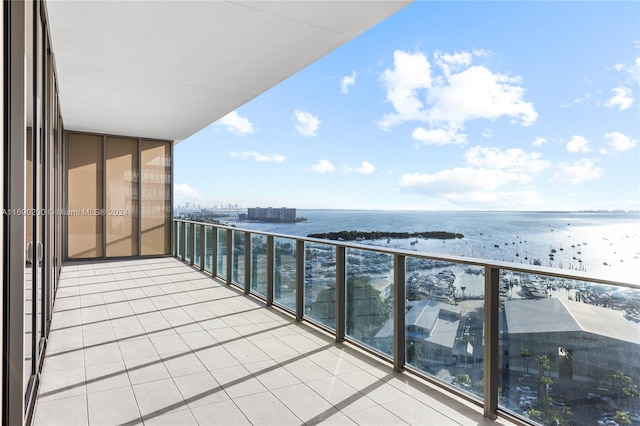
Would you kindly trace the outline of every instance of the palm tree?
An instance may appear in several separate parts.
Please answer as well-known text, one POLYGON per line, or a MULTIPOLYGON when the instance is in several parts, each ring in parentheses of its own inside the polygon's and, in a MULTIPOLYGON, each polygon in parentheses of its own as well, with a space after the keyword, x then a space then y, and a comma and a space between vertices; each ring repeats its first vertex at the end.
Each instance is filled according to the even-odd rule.
POLYGON ((527 349, 522 349, 521 352, 521 358, 522 358, 525 369, 525 373, 528 374, 529 362, 529 357, 533 356, 532 355, 532 353, 527 349))

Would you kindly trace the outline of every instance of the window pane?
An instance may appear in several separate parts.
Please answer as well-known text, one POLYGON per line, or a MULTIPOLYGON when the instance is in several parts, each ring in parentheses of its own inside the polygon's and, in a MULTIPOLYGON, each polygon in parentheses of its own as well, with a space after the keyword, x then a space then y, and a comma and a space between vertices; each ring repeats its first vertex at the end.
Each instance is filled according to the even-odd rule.
POLYGON ((336 325, 336 251, 335 246, 326 244, 314 243, 306 242, 305 248, 305 316, 317 321, 334 330, 336 325))
POLYGON ((232 266, 232 281, 240 286, 244 286, 245 280, 244 274, 245 256, 245 248, 244 246, 245 236, 244 232, 240 231, 232 231, 233 240, 233 246, 232 251, 233 255, 232 266))
POLYGON ((200 244, 201 238, 201 225, 196 224, 195 226, 194 224, 194 262, 197 266, 198 265, 200 264, 201 256, 200 244))
POLYGON ((358 249, 347 248, 346 324, 346 335, 389 356, 393 356, 393 255, 358 249))
POLYGON ((412 257, 407 257, 406 262, 406 297, 407 301, 406 326, 406 362, 431 376, 452 384, 475 397, 482 398, 484 390, 483 376, 484 372, 483 364, 484 338, 483 332, 484 310, 484 285, 483 268, 479 267, 412 257))
POLYGON ((164 254, 170 254, 171 228, 171 142, 164 142, 143 140, 141 148, 141 176, 142 182, 141 191, 141 209, 142 213, 141 226, 141 245, 142 255, 164 254))
POLYGON ((205 258, 204 269, 209 272, 212 272, 212 226, 205 226, 205 252, 204 254, 205 258))
POLYGON ((251 248, 252 252, 251 257, 252 264, 251 271, 251 291, 266 298, 267 276, 267 237, 263 235, 252 235, 252 241, 251 248))
POLYGON ((219 228, 218 231, 217 261, 217 275, 224 279, 228 278, 227 277, 227 269, 226 265, 227 261, 227 246, 226 242, 228 229, 219 228))
POLYGON ((193 254, 193 242, 191 238, 193 231, 193 225, 190 223, 186 223, 185 226, 185 260, 190 261, 193 254))
POLYGON ((106 254, 109 257, 138 255, 138 141, 134 139, 108 137, 106 147, 107 156, 106 163, 106 210, 104 214, 106 221, 106 254))
POLYGON ((89 258, 102 257, 103 233, 102 224, 103 216, 95 212, 103 207, 103 142, 101 136, 70 133, 68 137, 68 186, 67 190, 68 204, 68 258, 89 258))
POLYGON ((290 310, 295 311, 296 295, 296 243, 294 239, 280 238, 275 238, 275 266, 274 289, 274 302, 290 310))
POLYGON ((638 345, 640 341, 640 291, 615 286, 555 278, 532 274, 507 273, 502 274, 500 284, 503 313, 500 317, 500 356, 499 363, 502 393, 501 406, 543 424, 553 424, 556 418, 559 424, 594 424, 598 418, 607 424, 604 417, 613 417, 617 411, 630 410, 632 415, 638 411, 637 386, 640 381, 640 370, 638 360, 638 345))

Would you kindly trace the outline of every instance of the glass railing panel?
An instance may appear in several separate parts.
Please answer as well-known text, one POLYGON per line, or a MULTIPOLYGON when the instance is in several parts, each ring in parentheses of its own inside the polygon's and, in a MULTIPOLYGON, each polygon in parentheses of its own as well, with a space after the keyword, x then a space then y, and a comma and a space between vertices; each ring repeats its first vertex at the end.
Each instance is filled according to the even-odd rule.
POLYGON ((205 240, 204 244, 205 252, 204 254, 205 258, 204 265, 204 269, 209 272, 212 272, 213 253, 212 242, 212 236, 213 228, 210 226, 205 226, 205 234, 204 232, 205 240))
POLYGON ((274 287, 274 302, 290 310, 295 311, 296 293, 296 240, 287 238, 275 237, 275 264, 274 287))
POLYGON ((393 255, 389 254, 366 250, 346 248, 346 335, 355 340, 391 357, 393 356, 394 321, 393 320, 393 282, 394 278, 393 255))
POLYGON ((201 235, 201 225, 197 224, 194 227, 194 263, 199 266, 201 259, 201 246, 200 244, 202 236, 201 235))
POLYGON ((502 407, 542 424, 597 424, 631 424, 624 421, 624 411, 633 415, 640 410, 637 387, 640 382, 640 291, 614 286, 531 274, 506 272, 501 277, 500 356, 499 365, 503 398, 499 399, 502 407))
POLYGON ((228 278, 227 277, 227 238, 227 233, 230 230, 219 228, 217 232, 217 275, 224 279, 228 278))
POLYGON ((176 227, 177 250, 177 256, 180 257, 183 255, 183 248, 182 243, 184 222, 174 222, 176 227))
POLYGON ((252 292, 266 298, 267 278, 267 236, 263 235, 256 235, 252 234, 251 239, 251 280, 250 287, 252 292))
POLYGON ((484 372, 483 363, 484 341, 483 327, 484 317, 484 268, 480 267, 413 257, 406 257, 406 285, 405 350, 407 364, 427 374, 452 385, 477 398, 482 398, 484 393, 484 372))
POLYGON ((191 241, 191 237, 192 229, 193 225, 190 223, 186 223, 185 226, 185 259, 189 262, 193 253, 193 242, 191 241))
POLYGON ((336 247, 328 244, 306 242, 305 246, 305 285, 304 289, 305 303, 304 315, 310 319, 316 321, 335 331, 336 323, 336 247))
POLYGON ((233 248, 232 249, 232 282, 244 287, 245 279, 244 269, 245 265, 245 248, 244 244, 245 238, 245 233, 242 231, 234 231, 232 233, 233 248))

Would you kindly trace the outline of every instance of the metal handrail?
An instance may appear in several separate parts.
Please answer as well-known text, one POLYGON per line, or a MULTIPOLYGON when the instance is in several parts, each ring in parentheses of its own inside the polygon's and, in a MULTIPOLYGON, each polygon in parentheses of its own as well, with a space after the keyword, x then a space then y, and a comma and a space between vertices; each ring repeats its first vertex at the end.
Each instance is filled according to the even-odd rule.
POLYGON ((508 410, 503 412, 498 405, 498 388, 500 383, 499 350, 499 280, 501 271, 506 271, 608 285, 632 289, 640 289, 640 283, 619 281, 595 274, 588 274, 583 271, 570 271, 535 265, 523 265, 509 262, 381 247, 364 244, 297 236, 245 229, 232 226, 179 219, 174 219, 174 235, 179 241, 174 242, 174 256, 190 264, 205 270, 206 227, 212 227, 210 246, 212 250, 211 273, 213 278, 223 277, 228 285, 237 285, 247 294, 251 294, 252 235, 264 236, 266 241, 266 295, 258 295, 268 306, 275 304, 291 313, 297 321, 307 320, 334 334, 337 341, 347 340, 392 363, 395 371, 401 372, 407 367, 412 372, 483 408, 485 418, 495 419, 499 413, 509 418, 527 422, 525 418, 513 417, 514 413, 508 410), (405 323, 406 258, 417 258, 484 268, 484 351, 483 355, 484 389, 482 400, 406 365, 405 341, 406 335, 405 323), (345 318, 346 256, 347 248, 387 254, 393 258, 393 320, 393 354, 379 353, 345 334, 345 318), (335 247, 336 267, 335 330, 305 316, 304 308, 305 268, 305 243, 323 244, 335 247), (290 240, 296 249, 295 276, 295 309, 285 306, 274 300, 275 242, 277 238, 290 240), (232 280, 234 232, 243 233, 244 269, 238 272, 238 281, 242 275, 243 283, 232 280), (217 270, 220 230, 227 230, 225 242, 226 261, 224 278, 217 270), (195 264, 195 227, 200 227, 200 264, 195 264), (191 230, 188 243, 185 237, 186 228, 191 230))

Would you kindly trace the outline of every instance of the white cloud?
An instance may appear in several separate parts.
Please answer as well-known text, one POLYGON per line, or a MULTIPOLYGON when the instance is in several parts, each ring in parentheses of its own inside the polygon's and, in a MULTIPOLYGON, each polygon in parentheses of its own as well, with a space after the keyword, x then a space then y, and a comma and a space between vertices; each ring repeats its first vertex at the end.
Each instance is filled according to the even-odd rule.
POLYGON ((628 136, 619 132, 611 132, 605 134, 604 137, 608 144, 615 151, 625 151, 629 150, 633 148, 637 145, 638 141, 637 140, 633 140, 628 136))
POLYGON ((262 154, 254 151, 239 152, 233 151, 229 153, 231 157, 238 158, 242 160, 246 160, 252 158, 258 162, 277 162, 279 163, 285 161, 286 157, 280 154, 267 154, 269 153, 262 154))
POLYGON ((621 63, 613 65, 616 71, 628 73, 629 79, 630 84, 640 84, 640 57, 637 57, 630 65, 626 65, 621 63))
POLYGON ((568 104, 562 104, 561 107, 568 107, 573 105, 576 104, 584 102, 588 100, 592 97, 592 93, 590 92, 586 92, 583 96, 575 98, 575 99, 568 104))
POLYGON ((402 176, 399 183, 400 187, 428 196, 441 198, 455 205, 474 207, 506 208, 510 207, 519 209, 524 206, 539 205, 545 201, 535 190, 526 189, 511 191, 497 190, 501 187, 510 184, 531 184, 531 178, 527 175, 503 170, 465 167, 445 170, 432 174, 408 173, 402 176))
POLYGON ((559 170, 551 177, 552 182, 567 183, 574 185, 587 181, 597 179, 601 177, 603 169, 599 167, 596 167, 592 161, 588 159, 584 159, 573 162, 561 162, 557 165, 559 170))
POLYGON ((605 104, 605 106, 612 108, 618 107, 620 111, 624 110, 630 107, 634 100, 631 89, 624 87, 617 87, 611 90, 614 94, 605 104))
POLYGON ((473 66, 457 74, 452 75, 448 80, 448 84, 432 88, 429 92, 427 98, 432 108, 427 111, 428 120, 432 123, 448 123, 452 126, 462 127, 466 121, 479 118, 495 120, 503 116, 510 116, 514 118, 519 118, 524 126, 531 125, 539 118, 532 104, 523 100, 524 90, 520 85, 521 78, 500 74, 495 74, 483 66, 473 66))
POLYGON ((486 128, 481 134, 482 137, 487 138, 491 138, 493 135, 493 130, 489 128, 486 128))
POLYGON ((233 111, 221 118, 218 122, 226 127, 226 130, 231 133, 240 134, 250 134, 254 132, 253 124, 245 117, 240 117, 236 111, 233 111))
POLYGON ((346 76, 342 78, 341 83, 341 92, 345 94, 349 93, 349 88, 355 84, 356 76, 356 71, 354 70, 350 76, 346 76))
POLYGON ((316 136, 321 122, 318 118, 310 113, 305 111, 295 110, 294 112, 297 123, 295 126, 295 128, 301 135, 310 137, 312 136, 316 136))
POLYGON ((379 124, 382 129, 387 129, 392 126, 410 120, 421 120, 423 116, 423 104, 418 98, 418 90, 428 89, 431 85, 431 66, 425 55, 420 52, 413 54, 398 50, 394 51, 394 68, 385 70, 380 78, 387 91, 387 101, 391 102, 396 112, 384 116, 379 124))
POLYGON ((363 161, 360 167, 356 168, 352 168, 348 166, 344 167, 344 171, 348 173, 351 172, 363 174, 369 174, 375 171, 375 166, 367 161, 363 161))
POLYGON ((493 55, 494 53, 493 51, 484 49, 473 49, 472 52, 474 56, 483 57, 488 57, 493 55))
POLYGON ((481 191, 453 194, 445 194, 444 198, 454 204, 470 206, 480 206, 492 208, 500 207, 504 209, 509 208, 521 209, 525 206, 543 205, 545 201, 543 197, 535 191, 527 190, 521 191, 481 191))
POLYGON ((201 202, 204 198, 197 190, 188 184, 184 183, 182 184, 174 184, 173 188, 175 204, 183 204, 187 202, 192 203, 197 203, 201 202))
MULTIPOLYGON (((386 130, 395 125, 409 121, 418 121, 428 123, 431 130, 443 129, 450 134, 456 134, 463 131, 467 121, 480 118, 495 120, 503 116, 508 116, 525 126, 533 125, 539 116, 531 103, 525 101, 521 78, 499 73, 493 73, 484 66, 471 66, 473 56, 488 55, 486 51, 462 52, 451 54, 435 51, 434 60, 442 74, 433 73, 431 65, 422 52, 411 53, 400 51, 394 51, 394 67, 386 70, 380 77, 387 92, 387 99, 393 106, 395 112, 384 115, 378 124, 382 129, 386 130)), ((428 143, 452 143, 449 139, 435 138, 438 134, 434 133, 423 139, 428 143), (443 140, 446 142, 434 142, 434 140, 443 140)))
POLYGON ((582 136, 574 135, 571 140, 567 143, 566 147, 568 151, 576 153, 581 152, 589 152, 592 150, 589 146, 589 141, 582 136))
POLYGON ((324 159, 320 159, 319 162, 315 164, 310 167, 311 169, 312 170, 316 172, 321 173, 331 172, 335 170, 335 166, 329 161, 324 159))
POLYGON ((547 139, 541 137, 537 137, 533 142, 532 145, 535 147, 539 147, 547 143, 548 142, 547 139))
POLYGON ((407 173, 402 176, 399 183, 401 187, 408 188, 420 192, 435 194, 456 193, 474 191, 492 191, 499 187, 509 183, 529 183, 532 179, 524 174, 495 169, 464 167, 459 168, 447 169, 433 174, 407 173))
POLYGON ((467 67, 471 64, 472 60, 472 54, 468 52, 457 52, 453 54, 442 53, 440 50, 436 50, 434 54, 434 58, 436 63, 441 69, 445 76, 450 76, 452 71, 457 71, 462 68, 467 67))
POLYGON ((412 133, 412 138, 426 145, 436 144, 439 145, 458 144, 462 144, 466 142, 467 135, 459 133, 456 129, 437 128, 428 130, 418 126, 412 133))
POLYGON ((513 172, 526 173, 538 173, 552 166, 548 161, 542 160, 542 153, 528 153, 521 149, 515 148, 504 150, 495 148, 476 146, 468 150, 465 154, 465 158, 468 165, 484 168, 498 169, 502 169, 513 172))

